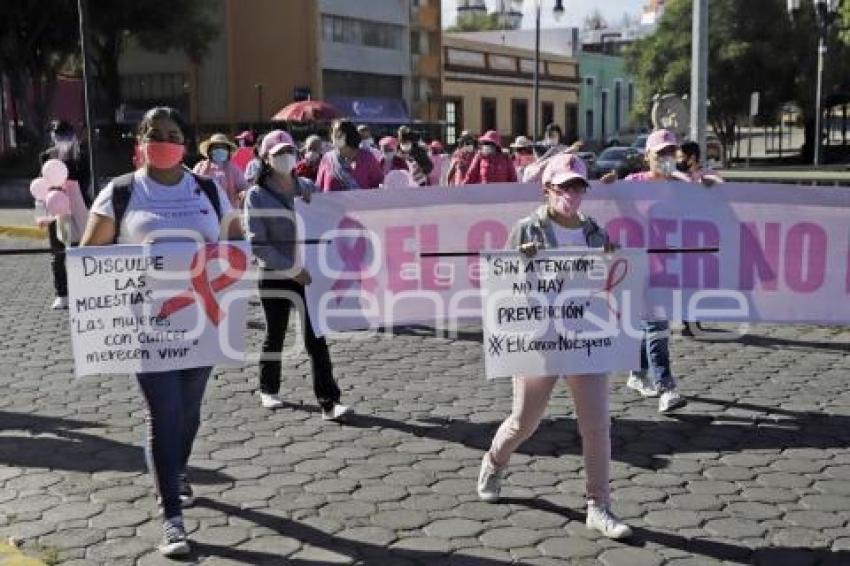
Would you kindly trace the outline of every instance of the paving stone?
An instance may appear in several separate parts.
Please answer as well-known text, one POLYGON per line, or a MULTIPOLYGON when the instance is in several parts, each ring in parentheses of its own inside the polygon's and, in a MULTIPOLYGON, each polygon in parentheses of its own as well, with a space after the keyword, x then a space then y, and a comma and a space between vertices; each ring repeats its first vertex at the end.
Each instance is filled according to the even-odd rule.
POLYGON ((755 502, 742 502, 740 503, 732 503, 727 506, 725 510, 730 516, 760 521, 779 517, 783 514, 781 510, 774 506, 755 502))
POLYGON ((385 547, 397 539, 397 535, 390 529, 374 526, 365 526, 361 527, 355 527, 341 531, 337 535, 338 538, 347 540, 357 544, 369 544, 381 547, 385 547))
POLYGON ((682 495, 677 495, 670 497, 668 503, 671 508, 694 511, 701 511, 718 510, 723 507, 723 503, 716 495, 704 494, 686 494, 682 495))
POLYGON ((819 511, 796 511, 785 514, 785 520, 796 526, 819 529, 829 528, 843 526, 846 521, 837 514, 819 511))
POLYGON ((500 549, 509 549, 517 547, 533 545, 539 541, 541 537, 540 533, 530 529, 515 527, 503 527, 489 530, 481 535, 480 539, 487 546, 500 549))
POLYGON ((538 546, 541 552, 545 555, 571 561, 575 558, 598 556, 602 552, 603 548, 588 540, 578 537, 557 537, 542 541, 538 546))
POLYGON ((734 538, 758 537, 764 534, 766 528, 757 522, 744 519, 730 518, 732 519, 724 519, 710 520, 705 525, 705 529, 710 532, 719 536, 734 538))
POLYGON ((649 525, 674 529, 679 529, 699 526, 702 522, 700 515, 694 511, 676 510, 663 510, 647 513, 644 519, 649 525))
POLYGON ((662 557, 656 553, 649 550, 637 548, 618 548, 606 550, 599 557, 600 563, 606 566, 660 566, 663 561, 662 557))
POLYGON ((431 523, 425 526, 424 530, 429 536, 444 539, 463 537, 474 537, 484 530, 485 526, 482 522, 465 519, 443 519, 431 523))
POLYGON ((411 510, 398 509, 400 510, 381 511, 371 516, 371 521, 378 526, 394 529, 412 529, 421 527, 428 523, 428 515, 424 513, 411 510))
POLYGON ((850 511, 850 497, 846 497, 834 495, 811 495, 803 497, 800 501, 803 506, 810 509, 820 511, 850 511))

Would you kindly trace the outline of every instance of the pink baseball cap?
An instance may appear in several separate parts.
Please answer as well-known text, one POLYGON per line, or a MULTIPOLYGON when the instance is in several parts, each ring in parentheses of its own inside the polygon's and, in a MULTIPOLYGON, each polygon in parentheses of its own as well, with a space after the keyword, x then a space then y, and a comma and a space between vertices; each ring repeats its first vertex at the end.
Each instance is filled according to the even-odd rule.
POLYGON ((576 179, 580 179, 587 184, 587 167, 582 159, 572 154, 563 153, 553 157, 549 164, 545 168, 542 179, 544 185, 561 185, 569 181, 576 179))
POLYGON ((253 143, 255 138, 253 132, 249 130, 245 130, 238 135, 234 139, 240 140, 244 140, 249 143, 253 143))
POLYGON ((390 147, 394 152, 398 146, 398 142, 396 138, 392 136, 386 136, 381 138, 379 142, 379 147, 390 147))
POLYGON ((493 144, 502 149, 502 141, 501 137, 497 131, 493 130, 489 130, 478 138, 479 144, 488 142, 493 144))
POLYGON ((265 157, 270 154, 274 154, 284 147, 289 146, 294 148, 296 147, 290 134, 282 130, 273 130, 264 136, 261 145, 259 153, 261 157, 265 157))
POLYGON ((678 139, 674 133, 666 129, 659 129, 652 132, 647 139, 646 148, 648 152, 656 153, 668 147, 678 147, 679 145, 678 139))

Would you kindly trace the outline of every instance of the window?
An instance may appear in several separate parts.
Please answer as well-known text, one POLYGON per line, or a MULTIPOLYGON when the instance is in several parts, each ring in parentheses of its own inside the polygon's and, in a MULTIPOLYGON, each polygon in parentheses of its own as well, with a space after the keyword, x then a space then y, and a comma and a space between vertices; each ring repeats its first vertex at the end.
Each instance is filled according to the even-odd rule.
POLYGON ((456 144, 459 133, 462 128, 462 101, 458 99, 449 99, 445 101, 446 131, 446 143, 450 145, 456 144))
POLYGON ((329 42, 349 44, 390 49, 401 49, 402 27, 397 25, 373 22, 365 20, 329 15, 322 15, 322 36, 324 41, 329 42))
POLYGON ((555 123, 554 116, 554 104, 551 102, 542 102, 541 115, 542 119, 541 126, 541 132, 545 127, 546 125, 555 123))
POLYGON ((422 50, 422 41, 421 34, 417 31, 411 31, 411 35, 410 46, 412 54, 421 54, 426 52, 422 50))
POLYGON ((567 143, 572 143, 578 139, 578 106, 573 104, 567 104, 565 108, 565 119, 566 119, 564 131, 567 143))
POLYGON ((528 129, 528 101, 525 99, 513 99, 512 102, 511 112, 512 120, 512 132, 514 136, 527 135, 528 129))
POLYGON ((608 101, 608 97, 609 91, 604 89, 601 93, 600 114, 601 119, 600 132, 601 140, 602 138, 603 142, 607 134, 607 123, 608 101))
POLYGON ((481 127, 482 133, 489 130, 497 130, 497 104, 496 99, 490 98, 482 98, 481 103, 481 127))
POLYGON ((622 82, 619 78, 615 83, 614 108, 614 126, 615 132, 619 132, 621 128, 622 104, 622 82))
POLYGON ((379 97, 390 98, 403 98, 402 78, 398 76, 381 75, 364 73, 358 73, 325 69, 323 73, 325 96, 379 97))
POLYGON ((585 117, 585 121, 586 139, 591 140, 595 138, 594 123, 594 113, 592 109, 587 109, 585 117))

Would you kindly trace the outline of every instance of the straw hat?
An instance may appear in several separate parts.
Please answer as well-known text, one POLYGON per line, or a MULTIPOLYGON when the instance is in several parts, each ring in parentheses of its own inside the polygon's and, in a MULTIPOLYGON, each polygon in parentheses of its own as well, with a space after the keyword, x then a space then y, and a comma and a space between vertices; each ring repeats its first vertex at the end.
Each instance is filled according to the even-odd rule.
POLYGON ((232 142, 229 139, 224 133, 214 133, 211 137, 200 144, 199 149, 202 156, 209 159, 208 150, 212 145, 223 145, 229 148, 230 152, 234 152, 239 148, 232 142))

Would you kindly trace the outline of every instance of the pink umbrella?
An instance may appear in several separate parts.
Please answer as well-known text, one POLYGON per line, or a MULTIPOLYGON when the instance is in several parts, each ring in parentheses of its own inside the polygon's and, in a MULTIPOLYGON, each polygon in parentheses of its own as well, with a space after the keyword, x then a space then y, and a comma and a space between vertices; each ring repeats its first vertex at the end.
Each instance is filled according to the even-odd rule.
POLYGON ((333 106, 325 102, 309 100, 310 101, 295 102, 288 105, 275 114, 272 119, 274 121, 290 121, 297 122, 328 121, 343 117, 343 115, 333 106))

